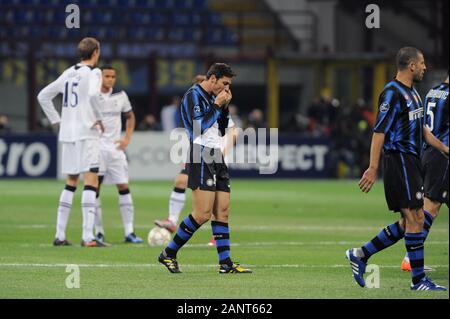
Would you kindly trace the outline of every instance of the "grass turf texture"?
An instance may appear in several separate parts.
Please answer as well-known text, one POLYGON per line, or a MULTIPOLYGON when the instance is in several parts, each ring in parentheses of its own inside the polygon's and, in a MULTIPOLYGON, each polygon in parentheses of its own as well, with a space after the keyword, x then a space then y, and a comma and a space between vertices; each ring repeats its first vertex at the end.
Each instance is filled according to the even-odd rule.
MULTIPOLYGON (((68 227, 67 237, 74 245, 70 247, 53 247, 57 203, 63 183, 59 181, 38 180, 2 181, 0 185, 0 298, 407 298, 449 298, 448 292, 410 292, 410 274, 398 269, 406 250, 403 241, 371 258, 369 262, 380 266, 380 289, 361 289, 353 280, 350 267, 344 256, 347 248, 360 246, 377 234, 381 228, 395 221, 397 215, 387 211, 381 181, 377 182, 370 194, 361 194, 355 181, 290 181, 232 180, 231 224, 231 257, 254 270, 253 275, 218 274, 216 249, 206 245, 211 236, 209 223, 203 226, 179 253, 178 258, 183 274, 172 275, 157 260, 161 247, 150 247, 146 244, 133 245, 123 243, 123 232, 118 205, 117 191, 111 186, 102 188, 103 216, 107 240, 115 246, 108 248, 83 248, 79 245, 81 233, 81 187, 77 190, 68 227), (78 264, 80 268, 80 289, 66 289, 66 264, 78 264)), ((146 240, 154 219, 165 217, 172 184, 168 182, 133 182, 131 188, 135 206, 135 232, 146 240)), ((426 245, 425 262, 437 269, 430 276, 439 284, 448 286, 448 209, 445 205, 433 226, 426 245)), ((187 202, 181 218, 189 213, 191 205, 190 191, 187 191, 187 202)))

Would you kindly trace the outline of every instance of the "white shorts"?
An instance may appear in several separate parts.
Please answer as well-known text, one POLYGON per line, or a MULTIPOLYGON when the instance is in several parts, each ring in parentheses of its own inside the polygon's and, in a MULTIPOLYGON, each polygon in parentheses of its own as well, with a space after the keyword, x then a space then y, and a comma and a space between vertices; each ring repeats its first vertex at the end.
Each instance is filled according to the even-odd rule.
POLYGON ((72 142, 62 142, 62 174, 73 175, 77 175, 88 172, 98 172, 100 164, 100 145, 98 139, 88 139, 72 142))
POLYGON ((123 184, 127 184, 129 180, 128 173, 128 165, 124 151, 115 149, 103 149, 99 152, 101 153, 100 166, 100 170, 99 175, 104 177, 103 183, 111 185, 123 184))

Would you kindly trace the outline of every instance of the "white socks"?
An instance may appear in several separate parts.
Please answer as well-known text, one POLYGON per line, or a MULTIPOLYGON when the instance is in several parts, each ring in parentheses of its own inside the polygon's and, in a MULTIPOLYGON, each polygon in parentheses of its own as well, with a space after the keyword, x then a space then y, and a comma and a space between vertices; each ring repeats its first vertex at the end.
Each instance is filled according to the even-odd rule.
POLYGON ((66 231, 67 225, 71 210, 74 194, 76 187, 66 185, 61 194, 57 214, 57 218, 56 233, 55 237, 61 241, 66 240, 66 231))
POLYGON ((131 233, 134 232, 133 224, 134 214, 134 208, 132 198, 129 189, 123 191, 119 191, 119 203, 122 220, 124 226, 124 230, 125 236, 127 236, 131 233))
POLYGON ((171 194, 169 202, 169 220, 175 224, 176 225, 177 225, 180 214, 183 209, 185 202, 186 197, 185 190, 185 189, 174 188, 174 189, 171 194))
POLYGON ((100 197, 97 197, 96 200, 96 206, 95 223, 95 234, 102 233, 103 235, 105 234, 104 232, 102 218, 102 214, 101 201, 100 197))
POLYGON ((92 186, 85 186, 82 194, 82 198, 81 202, 83 218, 83 226, 82 239, 84 242, 88 242, 92 241, 95 237, 93 235, 94 224, 95 220, 96 208, 96 188, 92 186))

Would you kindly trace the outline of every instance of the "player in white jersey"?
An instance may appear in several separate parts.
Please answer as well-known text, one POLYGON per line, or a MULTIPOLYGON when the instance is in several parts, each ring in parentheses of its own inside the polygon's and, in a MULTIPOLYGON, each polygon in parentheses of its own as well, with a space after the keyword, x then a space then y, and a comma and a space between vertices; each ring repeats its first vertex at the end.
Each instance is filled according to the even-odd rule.
POLYGON ((57 216, 56 238, 53 243, 56 246, 64 246, 71 245, 66 238, 66 229, 74 194, 79 181, 79 175, 83 173, 84 185, 81 202, 83 217, 83 228, 81 245, 87 247, 104 247, 105 245, 95 240, 93 232, 95 214, 96 196, 98 185, 98 175, 100 155, 99 142, 100 134, 99 130, 104 131, 100 113, 92 98, 100 94, 101 78, 101 70, 95 67, 100 55, 100 44, 95 38, 85 38, 78 44, 78 52, 82 61, 63 72, 61 76, 38 93, 38 100, 45 114, 53 125, 59 125, 59 140, 62 144, 62 173, 67 176, 65 189, 61 192, 57 216), (56 110, 52 101, 59 93, 63 94, 61 117, 56 110))
MULTIPOLYGON (((98 103, 102 115, 105 131, 100 140, 101 162, 99 176, 99 191, 101 183, 116 185, 119 195, 119 203, 121 215, 125 233, 125 242, 130 243, 141 243, 144 241, 135 235, 133 223, 134 213, 134 208, 131 194, 129 188, 128 166, 124 150, 130 142, 135 126, 135 116, 127 95, 124 91, 113 93, 113 88, 116 81, 116 70, 110 66, 105 66, 101 68, 102 72, 102 80, 101 93, 98 98, 97 105, 98 103), (121 139, 122 119, 122 113, 126 119, 126 129, 125 136, 121 139)), ((95 231, 97 241, 104 242, 104 232, 102 218, 101 200, 99 196, 100 190, 97 194, 97 211, 95 221, 95 231)))

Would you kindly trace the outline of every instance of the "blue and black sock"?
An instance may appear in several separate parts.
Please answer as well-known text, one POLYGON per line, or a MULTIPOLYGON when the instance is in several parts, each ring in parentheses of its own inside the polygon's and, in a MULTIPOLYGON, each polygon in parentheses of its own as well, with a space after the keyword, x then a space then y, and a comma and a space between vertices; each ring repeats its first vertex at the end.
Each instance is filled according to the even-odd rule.
POLYGON ((431 227, 433 223, 433 217, 428 211, 424 210, 424 218, 423 233, 424 241, 426 240, 429 233, 431 227))
POLYGON ((361 248, 365 256, 361 258, 362 261, 367 263, 367 260, 374 254, 391 246, 404 237, 404 230, 400 226, 398 220, 396 223, 386 226, 378 235, 368 242, 361 248))
POLYGON ((175 258, 178 251, 192 236, 195 232, 201 225, 198 224, 193 217, 191 213, 190 215, 185 218, 180 224, 174 237, 169 243, 165 249, 165 255, 171 258, 175 258))
POLYGON ((413 284, 417 284, 421 279, 425 277, 424 266, 424 236, 422 232, 420 233, 405 233, 405 245, 407 250, 407 254, 409 258, 411 267, 412 280, 413 284))
POLYGON ((228 223, 221 222, 217 221, 212 221, 211 223, 213 235, 216 242, 216 246, 218 254, 219 260, 219 264, 226 264, 231 266, 232 262, 230 258, 230 245, 229 228, 228 223))

